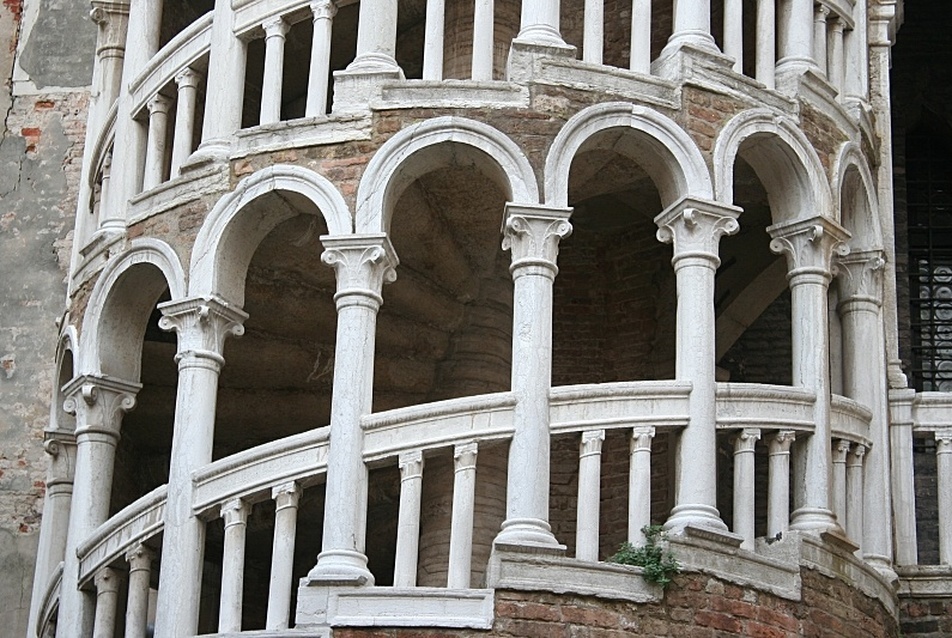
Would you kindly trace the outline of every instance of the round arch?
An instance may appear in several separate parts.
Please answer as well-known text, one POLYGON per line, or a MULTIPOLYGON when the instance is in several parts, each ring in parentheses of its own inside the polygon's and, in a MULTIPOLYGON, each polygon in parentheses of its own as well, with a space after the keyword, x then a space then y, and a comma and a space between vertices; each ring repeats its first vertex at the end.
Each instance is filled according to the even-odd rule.
POLYGON ((851 245, 854 250, 867 250, 882 249, 884 245, 877 198, 874 196, 875 188, 871 170, 858 144, 849 141, 841 147, 834 164, 832 188, 836 209, 845 228, 852 234, 851 245))
POLYGON ((246 214, 249 205, 258 198, 273 192, 293 193, 307 200, 318 209, 325 222, 330 236, 352 235, 352 218, 349 208, 337 188, 326 178, 306 168, 287 165, 275 165, 258 171, 242 180, 233 191, 218 201, 199 230, 192 253, 189 274, 189 294, 193 296, 217 295, 241 307, 244 300, 244 278, 251 259, 260 241, 278 224, 294 216, 297 212, 288 204, 271 209, 266 213, 246 214))
POLYGON ((832 201, 831 190, 822 165, 809 141, 792 119, 778 115, 766 109, 753 109, 739 114, 730 120, 722 130, 715 143, 714 154, 715 180, 715 195, 717 200, 732 205, 734 199, 733 184, 735 162, 739 153, 747 160, 766 189, 770 203, 774 223, 822 215, 839 221, 832 201))
POLYGON ((461 154, 499 184, 511 202, 522 204, 537 204, 539 200, 538 188, 533 170, 525 154, 510 138, 487 124, 455 116, 445 116, 419 123, 401 131, 384 143, 371 160, 360 181, 357 194, 356 229, 358 233, 373 233, 388 232, 391 219, 391 206, 407 186, 419 177, 440 165, 442 159, 449 161, 461 154), (421 161, 409 161, 413 156, 421 161))
POLYGON ((612 129, 630 129, 637 132, 646 142, 638 148, 648 152, 633 158, 645 171, 656 185, 665 208, 685 195, 701 199, 711 199, 713 194, 710 172, 699 149, 687 133, 672 120, 650 109, 627 103, 607 103, 584 109, 568 120, 553 142, 546 159, 545 168, 545 204, 555 207, 566 207, 568 203, 568 184, 571 165, 579 149, 596 134, 612 129))
POLYGON ((175 251, 168 244, 155 239, 144 238, 133 240, 128 249, 109 262, 102 272, 91 293, 82 325, 82 339, 77 374, 104 374, 135 383, 139 378, 141 360, 140 353, 145 325, 153 309, 155 300, 168 288, 172 301, 182 299, 186 293, 186 280, 184 270, 175 251))

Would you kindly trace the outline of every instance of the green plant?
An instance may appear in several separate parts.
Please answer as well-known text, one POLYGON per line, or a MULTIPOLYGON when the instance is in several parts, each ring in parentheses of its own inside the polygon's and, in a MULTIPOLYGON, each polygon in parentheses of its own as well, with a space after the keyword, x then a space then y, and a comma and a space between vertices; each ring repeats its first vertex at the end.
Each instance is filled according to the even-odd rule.
POLYGON ((643 578, 647 581, 665 588, 672 582, 672 577, 680 572, 681 566, 670 551, 663 546, 664 534, 663 528, 658 525, 646 525, 641 530, 646 540, 645 546, 637 547, 627 542, 623 543, 618 552, 609 558, 610 562, 641 567, 643 578))

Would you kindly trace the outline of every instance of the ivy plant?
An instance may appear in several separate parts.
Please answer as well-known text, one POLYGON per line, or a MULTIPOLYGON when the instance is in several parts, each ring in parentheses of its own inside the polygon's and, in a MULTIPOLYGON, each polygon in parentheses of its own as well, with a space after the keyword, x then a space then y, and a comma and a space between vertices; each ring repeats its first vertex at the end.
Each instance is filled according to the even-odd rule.
POLYGON ((665 588, 672 582, 672 577, 681 572, 681 566, 670 551, 663 546, 664 534, 662 526, 658 525, 646 525, 641 530, 647 540, 644 546, 637 547, 627 542, 623 543, 615 554, 609 558, 610 562, 641 567, 643 578, 648 582, 653 583, 665 588))

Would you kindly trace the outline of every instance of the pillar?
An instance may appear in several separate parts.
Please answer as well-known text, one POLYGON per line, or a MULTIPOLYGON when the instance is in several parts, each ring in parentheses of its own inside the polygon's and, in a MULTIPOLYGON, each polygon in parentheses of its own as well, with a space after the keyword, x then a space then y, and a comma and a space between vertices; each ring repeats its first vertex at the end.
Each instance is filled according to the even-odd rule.
MULTIPOLYGON (((870 49, 874 43, 870 41, 870 37, 868 24, 869 16, 866 2, 856 2, 853 6, 853 19, 854 27, 850 30, 845 43, 846 55, 845 92, 848 98, 864 102, 870 98, 870 49)), ((894 10, 894 2, 879 2, 875 9, 879 13, 879 17, 894 10)), ((888 73, 884 81, 888 81, 888 73)))
POLYGON ((420 529, 420 516, 422 500, 422 482, 424 462, 423 453, 419 450, 402 453, 399 458, 399 467, 401 475, 401 484, 395 557, 394 587, 416 587, 420 529))
POLYGON ((646 74, 650 73, 651 53, 651 0, 632 0, 630 56, 630 70, 646 74))
POLYGON ((128 591, 125 621, 125 638, 146 638, 147 633, 149 598, 151 579, 151 564, 155 556, 153 551, 142 544, 138 544, 126 553, 125 558, 129 566, 128 591))
POLYGON ((651 450, 652 440, 655 435, 655 428, 648 426, 640 426, 633 429, 630 444, 629 488, 628 527, 628 534, 627 539, 630 544, 636 546, 642 546, 647 542, 641 528, 651 524, 651 450))
POLYGON ((473 81, 491 81, 493 77, 494 22, 494 0, 475 0, 473 24, 473 42, 471 76, 473 81))
POLYGON ((347 71, 374 72, 391 72, 399 69, 395 59, 398 0, 370 0, 360 3, 359 10, 356 57, 347 67, 347 71))
POLYGON ((831 401, 829 363, 828 290, 832 274, 833 254, 843 256, 849 251, 845 243, 850 235, 835 222, 823 216, 769 226, 767 230, 773 239, 770 244, 771 250, 786 255, 789 270, 787 277, 791 291, 792 307, 792 333, 793 385, 811 390, 816 396, 814 407, 814 431, 798 449, 795 471, 798 475, 791 529, 818 532, 835 529, 840 531, 831 508, 831 401))
POLYGON ((567 47, 560 33, 559 27, 560 19, 560 0, 532 0, 522 3, 520 29, 516 41, 521 43, 563 48, 567 47))
POLYGON ((276 123, 281 120, 281 108, 284 62, 284 53, 286 36, 290 26, 282 17, 277 16, 261 24, 265 34, 265 58, 262 87, 262 98, 260 108, 260 125, 276 123))
POLYGON ((777 64, 777 73, 786 72, 801 73, 808 69, 817 67, 813 58, 814 0, 789 0, 781 20, 780 58, 777 64))
POLYGON ((859 444, 852 446, 846 461, 846 488, 847 492, 846 507, 846 527, 847 535, 862 547, 864 543, 864 522, 865 515, 863 503, 864 499, 864 460, 867 450, 866 446, 859 444))
POLYGON ((245 552, 247 520, 251 509, 250 505, 241 499, 232 499, 221 506, 221 516, 224 520, 224 534, 220 601, 218 630, 220 634, 241 632, 245 552))
POLYGON ((100 569, 95 575, 94 580, 96 591, 96 604, 94 626, 92 634, 93 638, 114 638, 118 605, 119 576, 113 568, 107 566, 100 569))
POLYGON ((323 539, 323 547, 316 564, 307 577, 307 585, 333 584, 373 585, 373 577, 367 567, 365 548, 368 471, 363 459, 363 436, 359 419, 372 410, 373 370, 377 313, 382 302, 381 292, 383 283, 395 281, 398 260, 389 239, 383 234, 322 237, 325 249, 321 260, 335 269, 337 278, 336 304, 338 315, 330 427, 330 446, 328 454, 323 539))
POLYGON ((325 115, 327 111, 327 103, 330 68, 330 59, 333 19, 337 11, 337 5, 331 0, 316 0, 310 4, 313 23, 313 30, 311 54, 305 112, 306 117, 315 117, 325 115))
POLYGON ((760 439, 761 433, 759 429, 753 428, 745 428, 734 437, 734 467, 733 532, 741 536, 743 540, 740 547, 747 550, 754 550, 756 512, 755 507, 755 487, 756 483, 755 466, 755 454, 756 442, 760 439))
POLYGON ((177 87, 177 96, 175 126, 170 173, 172 179, 181 174, 181 168, 192 152, 197 99, 197 88, 202 76, 189 68, 185 68, 174 77, 177 87))
POLYGON ((757 0, 756 21, 755 78, 769 89, 775 88, 776 44, 776 0, 757 0))
POLYGON ((847 528, 847 499, 846 468, 847 458, 851 445, 849 441, 842 439, 835 441, 832 451, 833 477, 833 510, 839 524, 845 529, 847 528))
POLYGON ((494 543, 565 548, 556 541, 548 522, 550 446, 549 415, 549 394, 551 379, 553 285, 558 270, 556 265, 559 241, 570 234, 572 229, 569 219, 572 210, 510 204, 506 206, 502 247, 511 251, 511 272, 514 283, 512 367, 512 391, 516 398, 514 410, 514 431, 509 450, 507 486, 507 514, 494 543))
MULTIPOLYGON (((604 0, 586 0, 584 4, 583 35, 583 61, 594 64, 602 64, 603 58, 604 30, 604 0)), ((633 46, 639 31, 633 31, 632 40, 633 46)))
POLYGON ((211 462, 219 375, 224 362, 222 355, 225 339, 230 335, 241 336, 247 315, 222 299, 215 297, 195 297, 159 305, 163 315, 159 322, 160 328, 177 332, 178 350, 178 378, 162 550, 155 633, 156 638, 174 638, 197 633, 205 538, 205 523, 192 513, 192 471, 211 462))
POLYGON ((723 25, 724 41, 724 53, 734 59, 732 69, 738 73, 743 73, 743 33, 744 29, 743 16, 743 0, 724 0, 724 21, 723 25))
POLYGON ((727 530, 717 510, 716 435, 715 330, 714 296, 715 274, 719 265, 718 244, 723 235, 737 233, 739 209, 685 197, 656 217, 658 240, 674 245, 672 264, 677 276, 676 379, 692 383, 688 425, 679 433, 676 456, 675 485, 675 503, 665 527, 669 530, 680 530, 689 525, 727 530))
POLYGON ((445 30, 445 0, 427 0, 426 7, 423 70, 423 80, 443 80, 443 57, 445 30))
POLYGON ((918 553, 916 529, 916 507, 913 446, 913 428, 914 424, 912 412, 916 393, 913 389, 895 389, 889 391, 889 416, 888 437, 890 454, 889 463, 889 481, 891 492, 892 519, 895 531, 893 546, 896 565, 916 565, 918 561, 918 553))
POLYGON ((129 6, 115 2, 102 2, 102 0, 92 0, 91 20, 98 26, 96 56, 96 62, 94 90, 97 104, 97 123, 101 123, 103 117, 118 97, 120 92, 129 16, 129 6))
POLYGON ((601 494, 600 473, 602 447, 605 437, 605 430, 584 431, 581 436, 579 466, 576 538, 576 559, 594 562, 598 561, 600 501, 601 494))
POLYGON ((935 432, 937 471, 938 514, 939 524, 939 555, 941 564, 952 565, 952 428, 944 428, 935 432))
POLYGON ((232 135, 241 128, 246 65, 246 43, 234 33, 234 13, 231 0, 215 0, 211 36, 204 117, 201 143, 197 152, 202 159, 219 161, 226 159, 230 149, 232 135))
POLYGON ((293 563, 296 540, 296 531, 298 506, 301 490, 297 483, 292 481, 273 488, 271 495, 275 503, 275 522, 266 625, 266 630, 276 630, 287 629, 289 625, 291 596, 293 587, 293 563))
POLYGON ((673 30, 665 49, 688 45, 713 50, 717 49, 711 30, 711 9, 709 0, 674 0, 673 13, 673 30))
POLYGON ((830 82, 842 96, 844 88, 844 71, 845 67, 844 48, 844 26, 842 20, 837 17, 830 26, 830 38, 827 63, 828 67, 827 75, 830 82))
POLYGON ((143 190, 149 190, 161 184, 165 179, 164 174, 167 144, 168 122, 168 113, 172 102, 163 95, 159 94, 149 100, 147 106, 149 113, 148 141, 144 174, 143 190))
POLYGON ((454 479, 449 552, 447 587, 451 589, 469 588, 471 584, 471 569, 476 477, 477 443, 473 442, 456 445, 454 449, 454 479))
POLYGON ((791 445, 795 439, 795 432, 791 430, 784 430, 772 434, 768 443, 768 523, 767 532, 768 538, 779 539, 789 526, 790 484, 790 451, 791 445))
POLYGON ((829 78, 827 48, 828 39, 827 35, 828 27, 828 20, 830 12, 829 8, 821 4, 817 4, 814 8, 813 57, 821 73, 826 74, 829 78))

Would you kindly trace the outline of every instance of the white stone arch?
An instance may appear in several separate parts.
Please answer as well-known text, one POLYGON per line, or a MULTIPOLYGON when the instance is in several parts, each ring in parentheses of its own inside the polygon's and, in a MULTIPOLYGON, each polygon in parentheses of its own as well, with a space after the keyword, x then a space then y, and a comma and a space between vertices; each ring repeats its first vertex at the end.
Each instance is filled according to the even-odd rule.
POLYGON ((644 152, 632 157, 647 173, 658 189, 665 207, 686 196, 710 200, 713 194, 710 172, 699 149, 687 133, 672 120, 654 110, 628 103, 606 103, 586 108, 569 119, 556 137, 547 155, 545 166, 545 199, 547 206, 566 207, 568 203, 568 181, 572 163, 581 146, 598 133, 612 129, 632 129, 644 140, 644 152))
POLYGON ((392 205, 406 187, 420 176, 438 167, 441 159, 452 160, 460 154, 500 185, 510 202, 521 204, 539 204, 539 194, 534 172, 525 154, 510 138, 491 126, 474 120, 453 116, 446 116, 432 119, 409 127, 396 134, 379 149, 369 163, 360 181, 357 194, 356 229, 358 233, 374 233, 387 232, 390 226, 392 205), (447 157, 440 156, 437 149, 443 149, 447 157), (435 156, 427 156, 427 151, 433 152, 435 156))
POLYGON ((186 293, 186 277, 178 256, 167 243, 151 238, 140 238, 132 241, 128 249, 108 262, 95 285, 89 299, 82 325, 77 374, 105 374, 132 382, 138 382, 141 362, 141 346, 144 336, 144 328, 156 300, 167 287, 172 301, 184 298, 186 293), (149 270, 158 270, 158 276, 144 273, 149 270), (149 264, 153 269, 142 268, 149 264))
POLYGON ((874 180, 866 158, 856 142, 848 142, 842 145, 833 165, 832 190, 836 208, 842 223, 852 236, 850 243, 852 250, 871 250, 882 249, 884 245, 874 180))
POLYGON ((330 236, 352 235, 353 222, 350 211, 340 192, 328 179, 306 168, 288 165, 275 165, 258 171, 242 180, 233 191, 218 201, 199 230, 192 253, 190 266, 189 291, 190 296, 207 296, 216 295, 240 306, 244 304, 244 282, 248 266, 260 241, 278 224, 294 216, 298 212, 289 205, 271 207, 266 213, 247 214, 247 206, 263 195, 274 192, 294 193, 306 199, 318 209, 325 222, 330 236))
POLYGON ((837 213, 833 206, 830 186, 819 158, 812 146, 795 121, 766 109, 752 109, 739 114, 730 120, 722 130, 714 145, 715 196, 717 200, 727 204, 733 204, 734 198, 733 188, 734 166, 738 153, 742 154, 751 166, 766 189, 774 223, 822 215, 838 221, 837 213))
POLYGON ((69 317, 67 313, 63 318, 62 326, 55 353, 55 364, 49 425, 47 429, 51 431, 72 431, 75 425, 73 416, 65 411, 64 406, 65 397, 61 391, 64 384, 78 375, 79 355, 79 339, 78 332, 75 326, 69 323, 69 317), (66 368, 66 358, 68 354, 71 359, 70 365, 66 368))

